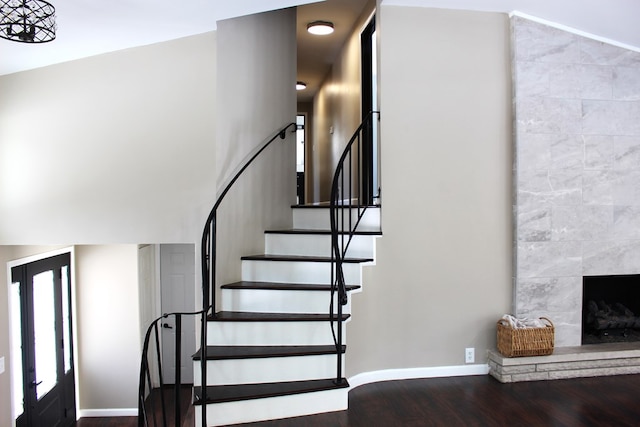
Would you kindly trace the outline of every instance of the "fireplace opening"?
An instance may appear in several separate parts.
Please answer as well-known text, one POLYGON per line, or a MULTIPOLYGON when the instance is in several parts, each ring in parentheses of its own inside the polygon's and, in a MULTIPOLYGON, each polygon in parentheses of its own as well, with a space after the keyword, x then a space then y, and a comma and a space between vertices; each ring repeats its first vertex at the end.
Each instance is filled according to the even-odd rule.
POLYGON ((640 275, 612 275, 608 276, 583 276, 582 334, 582 344, 592 344, 640 341, 640 275))

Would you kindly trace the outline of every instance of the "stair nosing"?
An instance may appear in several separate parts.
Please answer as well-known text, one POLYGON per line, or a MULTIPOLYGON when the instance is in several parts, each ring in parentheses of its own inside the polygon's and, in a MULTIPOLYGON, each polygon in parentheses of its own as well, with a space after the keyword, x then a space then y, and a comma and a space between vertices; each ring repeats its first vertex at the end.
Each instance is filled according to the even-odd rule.
MULTIPOLYGON (((236 360, 257 359, 307 356, 330 355, 336 355, 336 347, 333 345, 298 345, 294 346, 206 346, 205 360, 236 360)), ((202 359, 201 352, 203 351, 199 350, 192 357, 193 361, 198 361, 202 359)), ((346 353, 346 345, 342 345, 341 350, 341 354, 346 353)))
MULTIPOLYGON (((297 291, 330 291, 332 287, 328 284, 317 284, 295 283, 265 282, 255 281, 240 281, 220 286, 223 289, 250 290, 260 289, 258 290, 274 290, 297 291)), ((359 285, 345 285, 348 292, 362 287, 359 285)))
MULTIPOLYGON (((319 262, 330 263, 333 261, 331 257, 313 256, 277 255, 271 254, 260 254, 258 255, 242 256, 241 261, 263 261, 286 262, 319 262)), ((343 259, 343 262, 352 264, 365 263, 374 261, 373 258, 359 258, 347 258, 343 259)))
MULTIPOLYGON (((322 204, 311 204, 295 205, 291 205, 291 209, 327 209, 331 207, 327 201, 326 203, 322 204)), ((368 209, 371 208, 377 209, 381 207, 381 203, 376 205, 338 205, 339 207, 346 208, 356 209, 357 208, 363 209, 364 208, 368 209)))
MULTIPOLYGON (((302 229, 292 228, 290 229, 281 229, 265 230, 264 233, 267 234, 276 234, 299 235, 331 235, 331 230, 321 229, 302 229)), ((357 236, 378 236, 382 235, 382 232, 377 230, 357 230, 352 233, 357 236)), ((344 231, 339 233, 339 235, 345 235, 350 233, 344 231)))
MULTIPOLYGON (((220 311, 207 317, 207 321, 246 322, 328 322, 331 320, 328 313, 285 313, 279 312, 275 313, 269 312, 252 312, 230 311, 220 311)), ((350 313, 342 313, 342 319, 334 319, 337 321, 345 321, 350 317, 350 313)))
MULTIPOLYGON (((342 378, 342 384, 335 384, 334 379, 322 379, 299 381, 278 382, 272 383, 246 384, 223 385, 217 386, 207 386, 207 401, 203 404, 211 404, 277 397, 316 392, 344 389, 349 387, 347 380, 342 378)), ((201 405, 204 403, 197 397, 201 394, 202 386, 194 386, 194 405, 201 405)))

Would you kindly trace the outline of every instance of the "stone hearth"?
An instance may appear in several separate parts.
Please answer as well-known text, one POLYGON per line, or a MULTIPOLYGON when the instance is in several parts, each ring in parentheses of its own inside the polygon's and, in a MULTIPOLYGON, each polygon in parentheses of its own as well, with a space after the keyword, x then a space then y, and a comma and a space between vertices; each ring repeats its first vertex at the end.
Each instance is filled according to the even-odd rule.
POLYGON ((616 343, 557 348, 552 355, 546 356, 509 358, 503 356, 496 351, 489 351, 489 373, 500 382, 506 383, 528 381, 547 380, 627 374, 640 374, 640 345, 636 343, 616 343))

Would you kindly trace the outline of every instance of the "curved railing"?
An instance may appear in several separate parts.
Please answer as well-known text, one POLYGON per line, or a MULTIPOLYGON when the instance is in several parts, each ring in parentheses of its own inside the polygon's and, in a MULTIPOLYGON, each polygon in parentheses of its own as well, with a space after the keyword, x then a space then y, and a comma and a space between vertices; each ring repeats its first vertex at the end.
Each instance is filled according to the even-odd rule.
POLYGON ((342 383, 342 326, 343 306, 347 304, 348 299, 343 269, 343 264, 353 237, 367 208, 370 204, 367 194, 373 194, 373 189, 367 187, 371 181, 367 175, 372 172, 362 157, 365 143, 371 143, 375 122, 379 117, 379 112, 374 111, 369 113, 357 129, 347 144, 337 164, 332 182, 330 201, 331 249, 331 258, 332 262, 330 316, 337 358, 337 364, 336 383, 342 383), (337 293, 337 310, 335 305, 337 293), (336 333, 335 324, 339 326, 336 333))
POLYGON ((202 293, 202 310, 191 313, 174 313, 166 314, 155 320, 148 328, 146 333, 141 364, 139 386, 139 407, 138 426, 143 427, 160 425, 165 426, 173 419, 177 427, 181 426, 181 401, 180 396, 181 380, 179 372, 180 362, 180 350, 181 344, 180 337, 182 317, 187 315, 200 317, 201 324, 200 343, 201 392, 197 398, 202 405, 202 413, 201 426, 207 426, 206 408, 207 396, 206 380, 207 376, 206 352, 207 320, 209 316, 215 316, 216 300, 216 255, 217 251, 216 230, 218 209, 225 197, 239 178, 260 154, 277 138, 285 140, 287 131, 290 127, 296 132, 296 123, 292 122, 281 128, 274 135, 255 150, 242 165, 238 171, 228 182, 218 197, 206 220, 201 241, 202 293), (162 371, 162 358, 160 353, 158 323, 171 316, 176 316, 176 375, 174 401, 175 416, 166 412, 167 404, 163 391, 164 385, 162 371), (157 373, 152 373, 149 358, 149 347, 151 334, 155 336, 157 373), (160 397, 149 399, 147 395, 152 390, 154 383, 160 386, 160 397), (146 407, 157 401, 161 408, 152 408, 146 407))
POLYGON ((182 426, 181 369, 181 350, 182 320, 184 316, 206 315, 204 311, 196 312, 182 312, 165 314, 153 321, 147 329, 145 336, 141 360, 138 399, 138 426, 167 426, 173 419, 176 426, 182 426), (168 404, 166 393, 167 384, 165 384, 162 366, 162 354, 159 327, 165 328, 169 327, 175 330, 175 371, 173 401, 173 408, 168 404), (150 363, 149 354, 152 335, 155 348, 155 367, 150 363), (171 317, 175 318, 173 326, 169 326, 167 320, 171 317), (167 410, 168 406, 171 410, 167 410))

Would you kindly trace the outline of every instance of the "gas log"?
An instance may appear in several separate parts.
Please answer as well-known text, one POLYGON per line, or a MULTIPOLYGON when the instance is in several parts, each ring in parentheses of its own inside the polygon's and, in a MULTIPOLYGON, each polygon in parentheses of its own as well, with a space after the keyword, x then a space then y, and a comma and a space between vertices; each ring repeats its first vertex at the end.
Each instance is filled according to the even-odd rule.
POLYGON ((618 302, 613 304, 609 304, 601 300, 597 302, 590 299, 588 303, 588 310, 586 318, 586 325, 590 330, 600 331, 608 329, 640 329, 640 316, 636 316, 629 308, 618 302))

